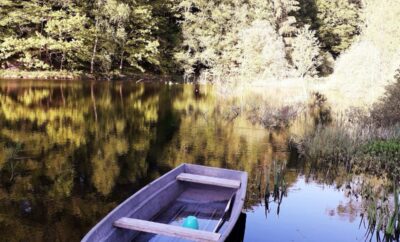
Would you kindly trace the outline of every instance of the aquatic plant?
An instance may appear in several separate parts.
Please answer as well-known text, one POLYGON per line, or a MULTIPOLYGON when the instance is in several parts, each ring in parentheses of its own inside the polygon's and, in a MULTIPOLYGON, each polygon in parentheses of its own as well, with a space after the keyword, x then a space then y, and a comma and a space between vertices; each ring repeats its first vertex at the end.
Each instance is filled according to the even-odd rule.
POLYGON ((264 201, 265 211, 265 216, 268 217, 268 215, 271 211, 271 204, 276 204, 276 213, 279 214, 280 212, 280 207, 283 201, 283 197, 287 195, 287 189, 288 185, 285 177, 286 171, 287 161, 282 161, 274 160, 271 165, 261 167, 256 171, 255 178, 252 182, 251 186, 253 186, 252 190, 258 192, 254 195, 256 200, 264 201))
POLYGON ((399 157, 400 153, 400 140, 377 140, 379 141, 374 141, 364 146, 364 151, 365 153, 377 156, 386 156, 391 158, 396 159, 399 157))
POLYGON ((355 159, 357 163, 359 168, 363 171, 378 175, 384 175, 396 181, 400 180, 400 168, 397 166, 400 161, 400 139, 391 139, 389 140, 375 140, 362 145, 355 159))
POLYGON ((300 155, 305 158, 316 161, 322 161, 339 163, 346 163, 350 162, 353 156, 356 152, 358 145, 355 139, 351 135, 345 127, 337 123, 332 125, 326 126, 318 126, 314 132, 310 134, 303 138, 299 146, 298 145, 300 155))
POLYGON ((367 231, 365 235, 365 239, 371 241, 372 241, 375 236, 376 241, 386 241, 384 242, 398 241, 400 236, 400 214, 399 192, 396 183, 387 187, 381 185, 375 186, 370 183, 362 184, 361 194, 363 199, 363 210, 361 223, 366 221, 367 231))

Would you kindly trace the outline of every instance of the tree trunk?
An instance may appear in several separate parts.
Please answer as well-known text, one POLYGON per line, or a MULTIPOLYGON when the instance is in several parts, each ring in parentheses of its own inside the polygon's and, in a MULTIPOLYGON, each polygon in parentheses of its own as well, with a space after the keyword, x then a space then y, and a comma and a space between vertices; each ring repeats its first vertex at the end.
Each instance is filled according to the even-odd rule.
POLYGON ((124 51, 125 43, 123 43, 122 46, 121 56, 120 60, 120 64, 119 68, 122 74, 123 65, 124 55, 124 51))
POLYGON ((96 24, 95 29, 96 32, 95 37, 95 41, 92 54, 91 63, 90 73, 93 74, 94 70, 94 65, 95 57, 97 52, 98 38, 97 29, 98 31, 98 20, 96 20, 96 24))
POLYGON ((63 69, 63 65, 65 60, 65 52, 63 52, 60 65, 60 71, 64 70, 63 69))
POLYGON ((124 52, 122 52, 121 56, 119 70, 120 68, 121 72, 122 74, 123 64, 123 60, 124 52))

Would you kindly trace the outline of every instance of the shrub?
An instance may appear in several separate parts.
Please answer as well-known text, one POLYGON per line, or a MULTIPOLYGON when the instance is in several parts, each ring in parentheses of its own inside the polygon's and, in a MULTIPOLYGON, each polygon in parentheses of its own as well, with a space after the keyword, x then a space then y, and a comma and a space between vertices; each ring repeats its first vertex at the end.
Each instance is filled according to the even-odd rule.
POLYGON ((394 125, 400 122, 400 71, 396 76, 397 81, 393 84, 386 87, 386 91, 385 95, 379 102, 374 105, 371 113, 374 120, 379 126, 387 126, 394 125))
POLYGON ((389 140, 375 140, 363 145, 360 149, 355 159, 358 165, 358 168, 363 172, 367 172, 371 174, 379 175, 383 175, 391 179, 398 180, 400 177, 400 168, 398 165, 400 161, 400 139, 391 139, 389 140))

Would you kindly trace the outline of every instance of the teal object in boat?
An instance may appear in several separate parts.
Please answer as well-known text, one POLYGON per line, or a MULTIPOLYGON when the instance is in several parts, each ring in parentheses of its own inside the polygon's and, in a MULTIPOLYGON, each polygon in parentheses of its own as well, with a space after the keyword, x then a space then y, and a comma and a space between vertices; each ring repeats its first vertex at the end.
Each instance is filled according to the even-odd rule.
POLYGON ((185 218, 182 226, 186 228, 197 229, 199 229, 199 226, 197 218, 194 216, 189 216, 185 218))

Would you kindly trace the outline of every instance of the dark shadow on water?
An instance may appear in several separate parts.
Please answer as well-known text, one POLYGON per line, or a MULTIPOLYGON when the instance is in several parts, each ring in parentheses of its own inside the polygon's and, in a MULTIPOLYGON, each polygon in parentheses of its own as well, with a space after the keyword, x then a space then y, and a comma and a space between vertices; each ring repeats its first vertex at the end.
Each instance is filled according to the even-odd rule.
POLYGON ((241 213, 238 220, 233 229, 231 234, 228 237, 226 241, 227 242, 240 242, 244 241, 245 228, 246 224, 246 220, 247 216, 245 213, 241 213))

